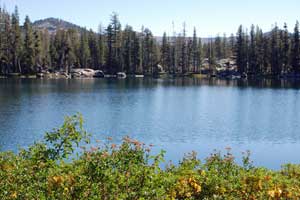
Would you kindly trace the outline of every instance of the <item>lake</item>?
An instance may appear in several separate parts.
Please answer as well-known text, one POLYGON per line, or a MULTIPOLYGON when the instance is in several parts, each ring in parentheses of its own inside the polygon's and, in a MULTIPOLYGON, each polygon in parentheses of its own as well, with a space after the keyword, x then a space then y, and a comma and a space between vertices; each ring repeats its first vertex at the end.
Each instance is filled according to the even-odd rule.
POLYGON ((197 151, 200 158, 205 158, 215 149, 224 151, 225 147, 230 147, 240 162, 241 153, 247 150, 251 150, 251 157, 256 166, 262 166, 274 169, 279 169, 281 164, 288 163, 300 163, 300 83, 276 80, 257 80, 253 81, 179 78, 177 79, 127 79, 123 80, 93 79, 48 80, 44 79, 0 79, 0 150, 11 150, 16 152, 19 147, 26 147, 35 141, 42 139, 45 131, 49 131, 62 124, 64 116, 80 112, 84 116, 86 129, 93 134, 93 139, 104 139, 109 136, 113 137, 116 142, 120 142, 121 138, 128 135, 146 143, 155 145, 155 152, 162 148, 167 151, 166 160, 172 160, 176 163, 183 154, 193 150, 197 151))

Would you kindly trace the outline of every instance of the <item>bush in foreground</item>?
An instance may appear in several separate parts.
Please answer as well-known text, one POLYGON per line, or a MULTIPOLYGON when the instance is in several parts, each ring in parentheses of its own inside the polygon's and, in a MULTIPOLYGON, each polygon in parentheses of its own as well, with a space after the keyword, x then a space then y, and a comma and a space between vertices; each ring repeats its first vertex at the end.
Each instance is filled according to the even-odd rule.
POLYGON ((79 158, 70 160, 67 156, 74 155, 74 149, 84 142, 88 143, 88 135, 83 128, 83 121, 80 115, 65 118, 65 122, 60 128, 46 134, 44 142, 36 143, 27 149, 20 150, 18 154, 7 152, 0 153, 0 199, 113 199, 300 199, 300 166, 288 164, 279 171, 274 171, 263 168, 252 167, 248 152, 244 157, 242 166, 236 164, 230 152, 224 155, 216 152, 206 159, 203 163, 197 159, 194 152, 184 157, 178 165, 169 164, 165 167, 161 168, 165 152, 163 151, 157 155, 150 155, 151 147, 127 137, 119 145, 113 144, 109 137, 105 142, 98 141, 98 147, 93 147, 88 150, 81 146, 82 152, 79 158))

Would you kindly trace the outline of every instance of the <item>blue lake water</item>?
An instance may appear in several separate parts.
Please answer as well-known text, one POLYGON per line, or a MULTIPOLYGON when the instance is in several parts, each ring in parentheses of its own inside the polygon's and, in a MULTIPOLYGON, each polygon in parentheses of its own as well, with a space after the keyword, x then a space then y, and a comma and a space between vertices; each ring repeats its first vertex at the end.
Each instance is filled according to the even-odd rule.
POLYGON ((300 163, 300 83, 292 82, 267 80, 261 81, 236 81, 196 79, 187 78, 183 79, 131 79, 119 80, 97 79, 60 80, 18 79, 0 79, 0 150, 8 150, 17 151, 18 147, 26 147, 35 141, 42 139, 44 132, 62 124, 64 115, 70 115, 80 112, 84 116, 86 129, 93 134, 93 139, 101 139, 111 136, 118 142, 127 135, 149 144, 155 144, 155 150, 162 149, 167 150, 166 159, 176 161, 186 153, 195 150, 202 159, 208 156, 214 149, 223 150, 227 147, 231 147, 233 152, 240 161, 241 153, 249 149, 255 165, 279 170, 281 163, 300 163))

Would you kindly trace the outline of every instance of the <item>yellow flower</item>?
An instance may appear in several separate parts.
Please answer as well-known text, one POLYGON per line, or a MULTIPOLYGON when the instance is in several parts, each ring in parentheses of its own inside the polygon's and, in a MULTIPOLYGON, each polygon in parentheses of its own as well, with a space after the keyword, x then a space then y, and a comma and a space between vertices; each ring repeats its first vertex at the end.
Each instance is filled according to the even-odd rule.
POLYGON ((186 197, 191 197, 192 195, 189 191, 187 194, 186 192, 186 197))
POLYGON ((258 188, 260 191, 263 187, 262 186, 262 181, 260 179, 258 182, 258 188))
POLYGON ((275 193, 276 197, 280 197, 282 193, 282 190, 280 188, 276 188, 275 191, 275 193))
POLYGON ((15 198, 13 199, 17 198, 17 192, 13 192, 11 195, 11 198, 15 198))
POLYGON ((203 170, 199 169, 198 172, 200 175, 205 176, 206 174, 205 170, 203 170))
POLYGON ((195 189, 197 193, 201 192, 201 186, 200 185, 197 185, 196 184, 195 189))
POLYGON ((58 185, 62 183, 63 181, 63 177, 61 176, 53 176, 52 179, 54 183, 58 185))
POLYGON ((274 190, 270 190, 269 192, 268 190, 268 195, 273 198, 275 197, 275 191, 274 190))

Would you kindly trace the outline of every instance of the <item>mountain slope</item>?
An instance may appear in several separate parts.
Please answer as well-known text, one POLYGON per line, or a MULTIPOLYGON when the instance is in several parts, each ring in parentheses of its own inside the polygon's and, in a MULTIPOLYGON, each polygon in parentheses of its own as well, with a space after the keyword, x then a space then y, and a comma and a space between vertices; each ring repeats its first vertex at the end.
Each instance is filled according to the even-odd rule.
MULTIPOLYGON (((50 34, 55 34, 57 30, 61 29, 65 30, 70 29, 75 29, 79 31, 83 30, 84 28, 72 23, 61 19, 55 18, 45 18, 47 19, 38 20, 33 23, 33 26, 34 28, 42 30, 47 29, 50 34)), ((211 39, 209 38, 202 38, 202 42, 203 44, 208 43, 212 40, 211 39)), ((155 36, 156 41, 160 44, 162 43, 162 37, 160 36, 155 36)), ((187 38, 187 40, 191 39, 192 38, 187 38)), ((212 38, 213 41, 214 38, 212 38)))
POLYGON ((46 29, 50 32, 48 33, 54 33, 58 30, 61 29, 65 30, 69 29, 73 29, 82 30, 83 28, 77 25, 57 18, 45 18, 47 19, 38 20, 33 23, 33 27, 39 29, 43 30, 46 29))

